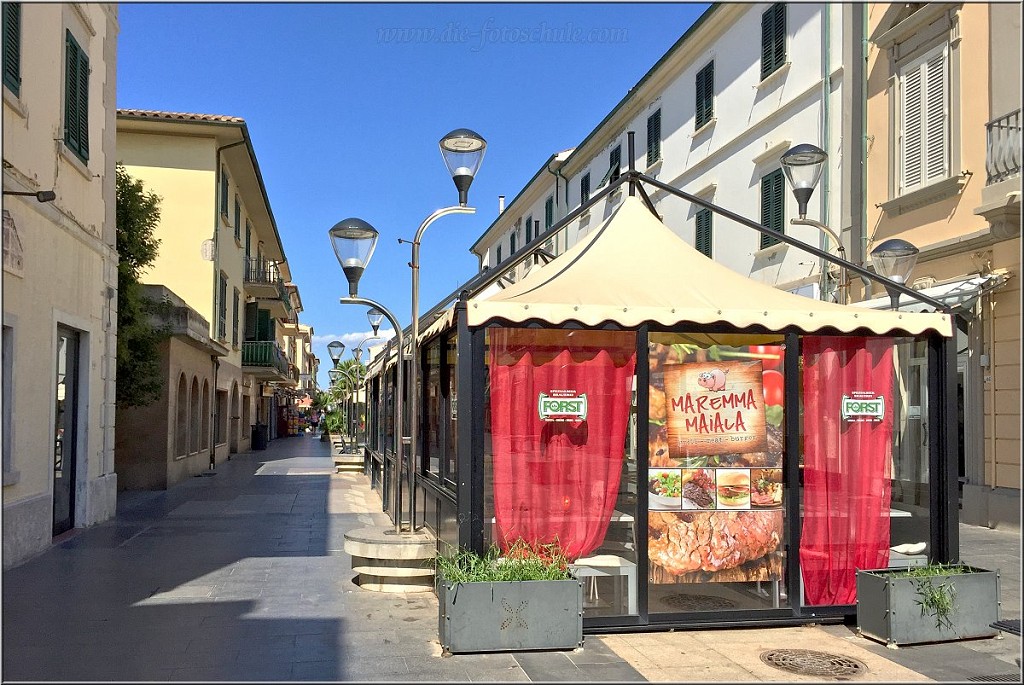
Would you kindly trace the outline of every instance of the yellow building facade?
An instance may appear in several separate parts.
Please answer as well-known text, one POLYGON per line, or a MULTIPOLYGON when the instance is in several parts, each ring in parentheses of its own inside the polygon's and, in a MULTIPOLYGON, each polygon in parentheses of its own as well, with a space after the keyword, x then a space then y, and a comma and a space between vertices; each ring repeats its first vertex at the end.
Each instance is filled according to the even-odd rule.
MULTIPOLYGON (((866 114, 867 160, 866 254, 890 237, 904 239, 921 249, 908 284, 955 307, 958 314, 958 393, 962 409, 960 457, 961 521, 977 525, 1019 528, 1021 475, 1020 414, 1020 66, 1020 7, 977 3, 870 4, 866 114)), ((909 416, 906 440, 927 440, 929 428, 920 417, 909 416)), ((884 291, 864 294, 878 307, 890 306, 884 291)), ((919 391, 912 361, 906 379, 911 394, 919 391)), ((903 297, 901 309, 921 308, 903 297)))
POLYGON ((118 462, 125 467, 124 488, 165 488, 184 478, 213 468, 232 454, 265 447, 278 433, 280 409, 299 380, 285 350, 285 327, 296 324, 299 309, 297 291, 291 284, 284 251, 245 121, 238 117, 139 110, 118 110, 117 154, 129 174, 142 182, 146 190, 161 197, 161 216, 156 235, 161 241, 158 258, 141 281, 170 291, 158 297, 173 304, 177 324, 190 317, 192 326, 178 324, 165 347, 166 398, 159 406, 126 412, 119 425, 118 462), (155 456, 143 436, 148 431, 169 436, 166 452, 155 456))

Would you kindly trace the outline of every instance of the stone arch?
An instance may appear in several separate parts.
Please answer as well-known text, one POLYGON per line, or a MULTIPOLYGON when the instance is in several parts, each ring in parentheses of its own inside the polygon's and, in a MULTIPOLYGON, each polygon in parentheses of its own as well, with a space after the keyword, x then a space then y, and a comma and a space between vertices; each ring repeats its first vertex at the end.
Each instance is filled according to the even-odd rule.
POLYGON ((200 414, 201 410, 198 378, 194 376, 191 383, 189 406, 190 411, 189 416, 189 453, 197 453, 200 448, 200 414))
POLYGON ((174 452, 175 456, 187 456, 189 449, 188 440, 189 430, 188 384, 185 374, 181 373, 178 380, 175 399, 175 435, 174 452))
POLYGON ((202 385, 201 422, 200 449, 205 450, 209 449, 210 431, 210 416, 211 412, 210 397, 210 391, 208 382, 205 378, 202 385))

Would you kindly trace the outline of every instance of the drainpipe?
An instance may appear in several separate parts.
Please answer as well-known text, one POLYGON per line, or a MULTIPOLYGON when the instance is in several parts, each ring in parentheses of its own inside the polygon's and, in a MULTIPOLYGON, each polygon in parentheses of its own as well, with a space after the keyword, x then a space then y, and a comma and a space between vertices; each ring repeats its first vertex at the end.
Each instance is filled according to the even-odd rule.
MULTIPOLYGON (((831 5, 827 3, 822 5, 823 28, 822 95, 822 110, 823 114, 822 129, 822 147, 827 152, 831 152, 830 129, 830 96, 831 92, 830 61, 831 37, 830 33, 831 21, 831 5)), ((829 226, 830 186, 830 175, 831 158, 827 158, 823 171, 821 203, 821 222, 829 226)), ((820 269, 824 294, 827 298, 828 275, 826 263, 822 260, 820 269)), ((827 251, 828 239, 827 235, 820 235, 820 249, 827 251)))
MULTIPOLYGON (((866 83, 868 75, 869 42, 868 21, 868 4, 854 6, 861 16, 860 31, 861 56, 859 77, 856 86, 861 90, 855 101, 859 106, 860 126, 860 135, 857 142, 860 148, 860 183, 859 196, 855 192, 855 197, 860 214, 860 225, 861 231, 859 247, 853 255, 853 261, 863 267, 867 260, 868 235, 867 230, 867 205, 866 201, 867 185, 867 120, 866 83)), ((864 286, 864 295, 863 299, 867 299, 871 291, 871 281, 862 274, 861 279, 864 286)), ((858 36, 854 34, 854 45, 858 36)), ((850 246, 856 248, 856 244, 850 246)))
MULTIPOLYGON (((555 186, 556 191, 555 196, 555 210, 556 215, 553 223, 557 223, 561 218, 567 215, 568 211, 568 188, 569 184, 567 178, 561 175, 561 168, 559 167, 552 171, 549 166, 545 166, 547 171, 556 177, 555 186), (558 216, 559 198, 559 188, 558 179, 560 178, 564 181, 565 193, 565 212, 558 216)), ((565 247, 568 248, 568 227, 566 227, 566 243, 565 247)), ((557 236, 555 242, 555 249, 557 253, 557 236)))

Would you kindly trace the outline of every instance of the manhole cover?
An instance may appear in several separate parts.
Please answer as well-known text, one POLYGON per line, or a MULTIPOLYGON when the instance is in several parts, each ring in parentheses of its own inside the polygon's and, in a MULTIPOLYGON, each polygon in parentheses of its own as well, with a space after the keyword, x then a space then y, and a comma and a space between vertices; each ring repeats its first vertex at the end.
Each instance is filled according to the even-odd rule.
POLYGON ((794 674, 841 679, 846 679, 863 675, 868 670, 866 665, 850 657, 808 650, 786 649, 763 652, 760 657, 765 664, 794 674))
POLYGON ((675 594, 664 597, 661 601, 665 604, 680 611, 711 611, 735 608, 735 603, 728 599, 722 597, 696 594, 683 594, 675 594))

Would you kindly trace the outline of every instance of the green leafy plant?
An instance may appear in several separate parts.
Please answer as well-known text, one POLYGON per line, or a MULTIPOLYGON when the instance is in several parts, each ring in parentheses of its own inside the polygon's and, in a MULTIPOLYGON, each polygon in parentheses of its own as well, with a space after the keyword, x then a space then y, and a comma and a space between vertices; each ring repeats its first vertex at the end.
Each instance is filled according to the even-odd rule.
POLYGON ((951 618, 956 609, 956 591, 951 582, 936 582, 936 578, 969 573, 971 569, 961 563, 944 564, 934 563, 926 566, 912 567, 898 573, 893 573, 893 577, 910 579, 918 596, 916 602, 921 608, 921 617, 930 616, 935 617, 937 629, 953 630, 951 618))
POLYGON ((446 581, 455 584, 477 582, 526 581, 541 580, 562 580, 574 578, 569 568, 570 560, 557 543, 531 545, 522 539, 515 541, 504 554, 497 545, 493 545, 481 556, 469 550, 451 547, 447 554, 438 555, 435 560, 435 572, 446 581))

